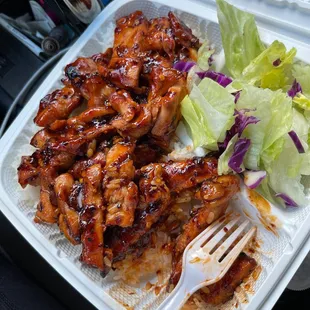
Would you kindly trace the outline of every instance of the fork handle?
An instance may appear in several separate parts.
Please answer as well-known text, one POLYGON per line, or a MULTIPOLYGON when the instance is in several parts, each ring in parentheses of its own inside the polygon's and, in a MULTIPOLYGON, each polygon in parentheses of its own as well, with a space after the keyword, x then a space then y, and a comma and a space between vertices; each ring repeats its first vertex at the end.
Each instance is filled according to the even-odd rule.
POLYGON ((190 281, 181 278, 178 284, 175 288, 159 307, 158 310, 174 310, 181 309, 181 307, 185 304, 188 299, 197 289, 197 283, 190 283, 190 281))

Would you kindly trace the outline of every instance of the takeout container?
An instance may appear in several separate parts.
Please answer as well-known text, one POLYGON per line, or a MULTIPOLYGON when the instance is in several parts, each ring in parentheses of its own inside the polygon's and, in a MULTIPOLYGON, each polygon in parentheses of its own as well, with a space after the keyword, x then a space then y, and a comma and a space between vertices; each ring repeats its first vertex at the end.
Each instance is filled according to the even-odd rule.
MULTIPOLYGON (((221 41, 215 4, 211 1, 196 2, 181 0, 170 0, 168 6, 165 0, 148 1, 134 0, 114 0, 96 19, 51 72, 10 127, 0 142, 0 209, 31 245, 74 287, 86 298, 98 308, 103 309, 156 309, 166 294, 164 288, 157 296, 152 289, 147 291, 143 288, 133 289, 117 281, 101 278, 99 271, 83 265, 78 261, 82 246, 73 246, 61 235, 56 225, 36 224, 33 220, 38 193, 37 189, 29 188, 23 191, 17 182, 16 169, 19 163, 21 154, 32 154, 32 149, 29 145, 30 138, 38 129, 32 121, 38 108, 40 99, 57 87, 61 87, 60 81, 63 76, 63 67, 79 56, 88 56, 102 51, 113 45, 114 20, 137 10, 142 10, 148 18, 167 15, 169 10, 173 11, 203 40, 207 38, 215 47, 217 53, 221 52, 221 41)), ((231 208, 249 218, 258 228, 258 247, 255 256, 262 267, 261 272, 256 275, 257 279, 246 288, 242 286, 242 299, 239 291, 233 301, 221 307, 223 309, 237 308, 244 309, 271 309, 273 305, 298 267, 310 246, 307 240, 310 233, 310 201, 307 207, 292 209, 286 209, 266 203, 243 187, 241 192, 232 203, 231 208)), ((308 60, 310 53, 310 35, 303 40, 304 29, 299 32, 298 27, 292 27, 289 32, 289 23, 284 24, 259 14, 258 23, 262 39, 268 44, 277 39, 281 41, 289 48, 294 46, 298 49, 297 57, 304 61, 308 60)))

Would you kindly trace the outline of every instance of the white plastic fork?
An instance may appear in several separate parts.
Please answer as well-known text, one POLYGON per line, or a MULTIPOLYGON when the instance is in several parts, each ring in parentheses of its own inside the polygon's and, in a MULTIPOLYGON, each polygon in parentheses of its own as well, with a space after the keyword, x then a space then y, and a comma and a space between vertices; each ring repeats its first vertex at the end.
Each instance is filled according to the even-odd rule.
POLYGON ((239 214, 228 221, 222 218, 213 223, 208 227, 187 246, 183 254, 182 270, 182 274, 176 287, 160 306, 158 309, 163 310, 176 310, 181 308, 192 294, 199 289, 219 281, 223 277, 237 257, 241 252, 245 246, 253 236, 257 227, 251 227, 245 234, 244 232, 251 222, 247 219, 241 220, 239 214), (238 228, 233 231, 233 229, 237 224, 238 228), (224 239, 223 244, 219 243, 224 239), (226 240, 223 237, 228 236, 226 240), (215 250, 213 249, 218 246, 215 250))

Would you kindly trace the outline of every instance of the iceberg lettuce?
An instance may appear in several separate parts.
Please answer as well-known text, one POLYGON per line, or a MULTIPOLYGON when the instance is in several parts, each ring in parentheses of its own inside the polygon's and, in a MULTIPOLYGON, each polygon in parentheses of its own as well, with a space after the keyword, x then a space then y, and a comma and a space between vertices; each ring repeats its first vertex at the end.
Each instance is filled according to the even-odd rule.
POLYGON ((224 140, 226 131, 231 127, 234 121, 234 96, 230 94, 227 90, 212 80, 207 78, 201 81, 198 86, 194 85, 190 94, 184 98, 181 104, 181 112, 191 131, 194 147, 202 146, 210 150, 217 150, 218 148, 217 143, 224 140))
MULTIPOLYGON (((283 145, 282 151, 274 158, 269 158, 265 152, 265 159, 263 156, 263 163, 268 172, 268 184, 275 194, 281 193, 286 195, 299 205, 305 205, 306 201, 304 191, 304 187, 301 182, 301 175, 310 175, 310 167, 309 163, 310 155, 309 148, 307 142, 309 128, 309 124, 302 114, 295 109, 293 109, 293 116, 291 129, 295 131, 301 141, 306 152, 301 154, 296 147, 294 143, 287 133, 282 138, 281 144, 283 145)), ((279 203, 280 201, 283 205, 283 201, 278 199, 279 203)))
POLYGON ((284 44, 278 41, 274 41, 270 46, 259 55, 243 70, 241 79, 249 84, 264 88, 268 88, 272 90, 282 89, 290 84, 290 73, 292 69, 292 65, 294 58, 296 54, 296 49, 292 48, 288 53, 284 44))
POLYGON ((240 77, 244 68, 266 48, 260 39, 255 20, 253 15, 242 11, 222 0, 217 0, 217 11, 223 46, 225 54, 226 66, 230 73, 235 78, 240 77))

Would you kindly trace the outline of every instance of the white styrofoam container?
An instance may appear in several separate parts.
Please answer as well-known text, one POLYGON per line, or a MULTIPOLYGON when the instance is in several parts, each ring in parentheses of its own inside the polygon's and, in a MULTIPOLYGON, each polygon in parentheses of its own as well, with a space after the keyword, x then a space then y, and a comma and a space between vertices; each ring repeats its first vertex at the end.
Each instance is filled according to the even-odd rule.
MULTIPOLYGON (((170 0, 168 6, 165 0, 146 1, 136 0, 129 1, 123 0, 115 0, 93 22, 52 71, 33 96, 0 141, 0 209, 32 246, 74 287, 85 297, 99 309, 125 309, 124 304, 137 309, 155 309, 165 297, 164 291, 156 296, 152 290, 147 292, 142 289, 135 290, 136 294, 129 294, 130 287, 121 283, 102 278, 97 270, 81 265, 78 258, 82 246, 72 246, 59 232, 57 225, 35 224, 32 219, 35 212, 34 203, 26 199, 25 192, 21 191, 17 181, 16 169, 21 151, 30 153, 29 142, 32 135, 36 132, 37 128, 31 123, 36 112, 41 98, 52 90, 60 86, 60 81, 65 65, 71 62, 78 56, 88 56, 103 51, 112 44, 114 27, 110 27, 115 19, 139 9, 149 18, 166 15, 169 10, 173 11, 200 36, 202 40, 207 37, 216 47, 218 53, 221 49, 221 44, 215 5, 212 1, 197 2, 193 1, 170 0)), ((261 246, 256 255, 259 262, 262 266, 262 271, 259 277, 252 286, 252 292, 245 292, 247 303, 239 303, 238 308, 243 309, 271 309, 277 298, 282 292, 310 247, 307 239, 310 233, 310 204, 306 207, 290 210, 285 210, 272 204, 270 213, 259 212, 249 201, 247 191, 243 188, 237 199, 232 202, 232 208, 249 216, 253 223, 258 226, 258 238, 261 242, 261 246), (278 226, 276 235, 269 231, 261 224, 262 218, 268 223, 275 222, 278 226)), ((310 37, 306 29, 300 30, 297 26, 291 29, 289 24, 275 20, 260 14, 258 22, 262 38, 268 44, 277 39, 283 42, 289 48, 295 46, 298 51, 297 57, 307 62, 310 52, 310 37), (306 32, 306 40, 303 39, 306 32)), ((236 306, 231 303, 221 307, 228 309, 236 306)), ((37 193, 31 192, 34 198, 38 198, 37 193)))

